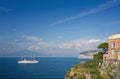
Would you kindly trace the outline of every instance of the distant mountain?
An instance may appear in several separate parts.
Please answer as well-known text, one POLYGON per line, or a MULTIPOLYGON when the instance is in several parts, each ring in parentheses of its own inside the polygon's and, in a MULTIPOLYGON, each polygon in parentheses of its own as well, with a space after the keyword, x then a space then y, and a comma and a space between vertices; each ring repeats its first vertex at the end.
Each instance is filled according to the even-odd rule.
POLYGON ((102 50, 89 50, 87 51, 81 52, 78 57, 78 58, 82 58, 86 59, 91 58, 89 59, 93 58, 93 54, 94 54, 102 50))

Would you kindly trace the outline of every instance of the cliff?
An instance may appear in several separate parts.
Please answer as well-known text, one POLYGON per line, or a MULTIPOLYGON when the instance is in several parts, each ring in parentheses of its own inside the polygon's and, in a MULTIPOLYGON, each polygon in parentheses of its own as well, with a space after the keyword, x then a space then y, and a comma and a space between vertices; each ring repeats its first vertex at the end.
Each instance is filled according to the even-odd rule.
POLYGON ((65 79, 111 79, 111 78, 116 76, 116 72, 113 70, 115 69, 114 65, 109 65, 111 66, 106 65, 105 63, 101 64, 101 61, 96 60, 93 60, 79 64, 75 65, 70 69, 68 70, 66 74, 65 79))

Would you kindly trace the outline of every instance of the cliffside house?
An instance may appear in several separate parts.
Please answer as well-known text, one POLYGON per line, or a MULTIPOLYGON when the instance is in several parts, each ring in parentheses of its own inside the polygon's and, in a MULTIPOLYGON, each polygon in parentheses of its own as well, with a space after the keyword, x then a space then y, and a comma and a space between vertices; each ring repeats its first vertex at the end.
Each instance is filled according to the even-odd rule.
POLYGON ((108 38, 108 45, 109 43, 108 48, 109 46, 108 50, 108 54, 104 54, 103 56, 103 60, 106 61, 107 60, 120 61, 120 34, 114 34, 108 38))

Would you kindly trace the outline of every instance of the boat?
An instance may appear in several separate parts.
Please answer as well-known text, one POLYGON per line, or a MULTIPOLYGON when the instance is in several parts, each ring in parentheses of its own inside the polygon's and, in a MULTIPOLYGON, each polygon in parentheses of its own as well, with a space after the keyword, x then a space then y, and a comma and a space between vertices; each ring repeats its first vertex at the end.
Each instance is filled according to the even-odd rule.
POLYGON ((31 64, 38 63, 40 62, 34 59, 28 60, 24 58, 25 59, 23 59, 17 62, 20 64, 31 64))

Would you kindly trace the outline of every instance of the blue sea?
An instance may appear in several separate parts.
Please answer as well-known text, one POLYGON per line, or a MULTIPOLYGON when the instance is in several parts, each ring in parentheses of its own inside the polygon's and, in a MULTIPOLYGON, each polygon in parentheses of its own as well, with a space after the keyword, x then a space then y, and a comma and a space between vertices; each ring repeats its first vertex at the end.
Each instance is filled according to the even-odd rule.
POLYGON ((46 58, 36 58, 36 60, 39 60, 39 63, 35 64, 18 64, 17 61, 21 58, 0 58, 0 79, 64 79, 65 76, 68 69, 70 69, 73 65, 86 61, 88 61, 88 59, 84 59, 72 58, 58 58, 56 57, 50 58, 44 57, 46 58))

